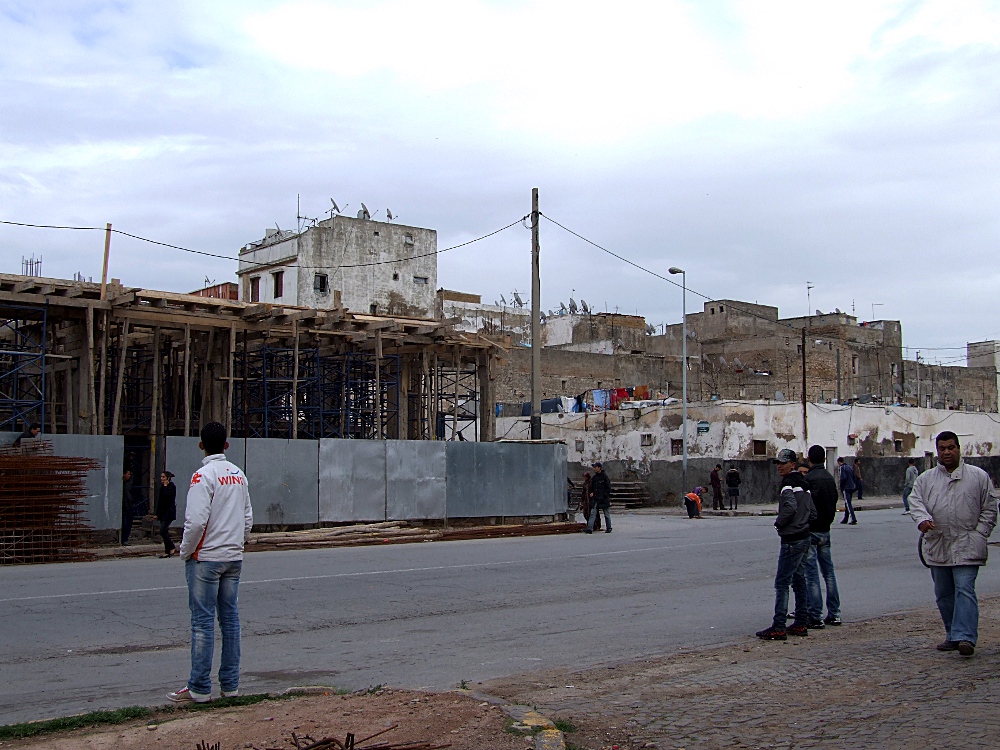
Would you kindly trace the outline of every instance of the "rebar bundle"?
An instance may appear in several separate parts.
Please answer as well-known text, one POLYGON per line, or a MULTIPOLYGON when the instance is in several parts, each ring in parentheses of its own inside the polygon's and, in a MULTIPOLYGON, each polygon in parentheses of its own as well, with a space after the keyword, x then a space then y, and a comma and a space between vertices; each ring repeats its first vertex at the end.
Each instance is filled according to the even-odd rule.
POLYGON ((20 447, 5 446, 0 449, 0 565, 58 562, 86 559, 84 549, 90 538, 91 529, 83 522, 83 499, 88 496, 86 481, 88 472, 102 467, 99 462, 86 458, 53 456, 51 444, 40 440, 25 440, 20 447))

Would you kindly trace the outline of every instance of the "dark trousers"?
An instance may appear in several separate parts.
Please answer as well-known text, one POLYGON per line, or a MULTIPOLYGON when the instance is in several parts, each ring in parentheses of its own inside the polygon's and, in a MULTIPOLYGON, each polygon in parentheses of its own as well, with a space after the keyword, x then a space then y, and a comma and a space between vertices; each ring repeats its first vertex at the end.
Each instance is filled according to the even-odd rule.
POLYGON ((853 490, 843 490, 845 505, 845 510, 844 517, 841 523, 847 523, 849 516, 852 523, 856 523, 855 513, 853 508, 852 499, 853 490))
POLYGON ((164 543, 165 554, 169 554, 172 550, 176 549, 175 545, 170 537, 169 530, 172 521, 165 521, 161 520, 159 524, 159 529, 161 537, 164 543))
POLYGON ((738 487, 728 487, 729 497, 729 510, 738 509, 739 491, 738 487))
POLYGON ((713 494, 713 510, 725 510, 725 505, 723 499, 721 487, 712 486, 713 494))
POLYGON ((128 543, 133 522, 133 515, 130 513, 123 513, 122 521, 121 540, 121 544, 124 545, 128 543))

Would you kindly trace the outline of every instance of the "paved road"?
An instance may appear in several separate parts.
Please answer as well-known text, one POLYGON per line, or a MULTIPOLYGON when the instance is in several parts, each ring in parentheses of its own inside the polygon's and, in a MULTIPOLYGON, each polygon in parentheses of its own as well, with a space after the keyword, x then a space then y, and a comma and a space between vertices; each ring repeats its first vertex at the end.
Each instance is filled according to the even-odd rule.
MULTIPOLYGON (((615 519, 615 533, 250 554, 245 560, 241 596, 244 656, 242 690, 253 692, 320 682, 354 690, 376 684, 443 689, 529 670, 627 660, 700 644, 719 644, 739 638, 769 623, 777 542, 770 518, 724 518, 689 521, 675 517, 627 516, 615 519)), ((114 706, 161 703, 166 691, 184 684, 187 674, 189 631, 181 562, 150 558, 0 569, 0 626, 4 635, 0 658, 0 723, 114 706)), ((846 619, 859 619, 930 603, 930 579, 915 557, 913 522, 896 511, 864 512, 857 527, 835 525, 834 547, 846 619)), ((980 579, 982 593, 1000 594, 1000 577, 989 567, 980 579)))

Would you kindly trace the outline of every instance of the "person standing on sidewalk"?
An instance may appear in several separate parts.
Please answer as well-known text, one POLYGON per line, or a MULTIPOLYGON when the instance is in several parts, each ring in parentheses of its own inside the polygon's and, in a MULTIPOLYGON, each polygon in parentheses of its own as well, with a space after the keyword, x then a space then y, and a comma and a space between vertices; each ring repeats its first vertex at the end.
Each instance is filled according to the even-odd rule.
POLYGON ((775 591, 775 602, 772 626, 756 633, 757 637, 766 640, 787 640, 787 635, 808 636, 808 594, 804 564, 811 546, 810 525, 818 516, 804 476, 796 470, 796 453, 789 449, 781 449, 773 461, 782 480, 779 501, 778 515, 774 524, 781 539, 777 570, 774 583, 775 591), (793 624, 786 630, 790 584, 795 592, 795 609, 793 624))
POLYGON ((863 499, 863 495, 864 487, 862 473, 861 462, 861 458, 855 458, 853 468, 857 498, 859 501, 863 499))
POLYGON ((710 482, 713 494, 713 510, 725 510, 722 492, 722 479, 721 474, 722 468, 721 464, 717 464, 710 475, 710 482))
POLYGON ((726 482, 729 498, 729 510, 738 510, 739 493, 739 489, 741 482, 741 477, 739 472, 735 467, 731 467, 726 474, 726 482))
POLYGON ((177 554, 176 548, 170 536, 169 527, 177 517, 176 504, 176 487, 172 481, 174 474, 164 469, 160 476, 161 485, 155 508, 161 537, 164 543, 164 553, 160 558, 168 558, 177 554))
POLYGON ((123 472, 122 481, 122 499, 121 504, 122 520, 122 524, 120 536, 120 542, 121 546, 129 546, 129 540, 134 518, 134 502, 132 493, 133 485, 133 478, 131 470, 126 468, 123 472))
POLYGON ((973 656, 977 644, 979 612, 975 584, 980 567, 986 564, 988 553, 988 539, 997 521, 997 501, 989 475, 980 468, 965 463, 961 458, 959 439, 955 433, 945 430, 935 438, 939 464, 918 476, 909 497, 911 515, 923 536, 923 555, 931 571, 937 605, 945 627, 946 639, 935 647, 940 651, 957 651, 963 656, 973 656))
POLYGON ((822 629, 827 625, 837 626, 842 625, 838 587, 831 553, 830 528, 836 516, 838 496, 836 483, 833 477, 825 468, 826 452, 820 445, 813 445, 808 449, 809 470, 805 477, 810 489, 810 493, 816 510, 816 519, 810 523, 811 546, 805 563, 809 605, 809 629, 822 629), (822 619, 823 609, 823 594, 820 583, 821 573, 826 589, 826 620, 822 619))
POLYGON ((911 493, 915 482, 920 472, 916 467, 914 458, 908 458, 908 466, 905 473, 903 493, 903 498, 904 509, 903 514, 910 514, 910 508, 908 500, 911 493))
POLYGON ((253 519, 247 479, 242 471, 227 460, 224 451, 229 447, 225 427, 216 421, 202 427, 199 446, 205 453, 201 468, 193 474, 187 496, 186 516, 179 556, 184 560, 189 597, 192 636, 190 677, 186 686, 166 696, 174 702, 208 702, 211 698, 211 674, 217 613, 222 636, 222 648, 219 678, 222 698, 238 696, 240 653, 240 625, 237 601, 244 545, 251 531, 253 519))
POLYGON ((850 516, 850 524, 856 524, 857 522, 852 503, 852 495, 856 487, 855 482, 854 473, 851 467, 841 457, 837 459, 839 470, 839 477, 840 489, 843 493, 845 504, 845 512, 844 517, 841 521, 842 525, 848 523, 848 513, 850 516))
POLYGON ((597 462, 593 466, 595 473, 591 481, 591 496, 593 503, 587 528, 584 533, 592 534, 599 512, 603 512, 605 524, 605 533, 611 533, 612 529, 611 521, 609 512, 611 487, 610 481, 604 471, 601 463, 597 462))

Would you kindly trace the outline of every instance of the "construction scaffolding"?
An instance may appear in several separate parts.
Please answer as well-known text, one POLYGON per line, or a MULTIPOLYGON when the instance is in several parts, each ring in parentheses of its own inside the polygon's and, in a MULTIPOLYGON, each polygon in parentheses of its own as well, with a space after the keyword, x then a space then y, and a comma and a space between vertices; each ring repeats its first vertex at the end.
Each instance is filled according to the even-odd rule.
POLYGON ((33 423, 45 424, 46 374, 45 368, 48 306, 43 304, 39 306, 0 303, 0 430, 15 431, 24 431, 33 423))

